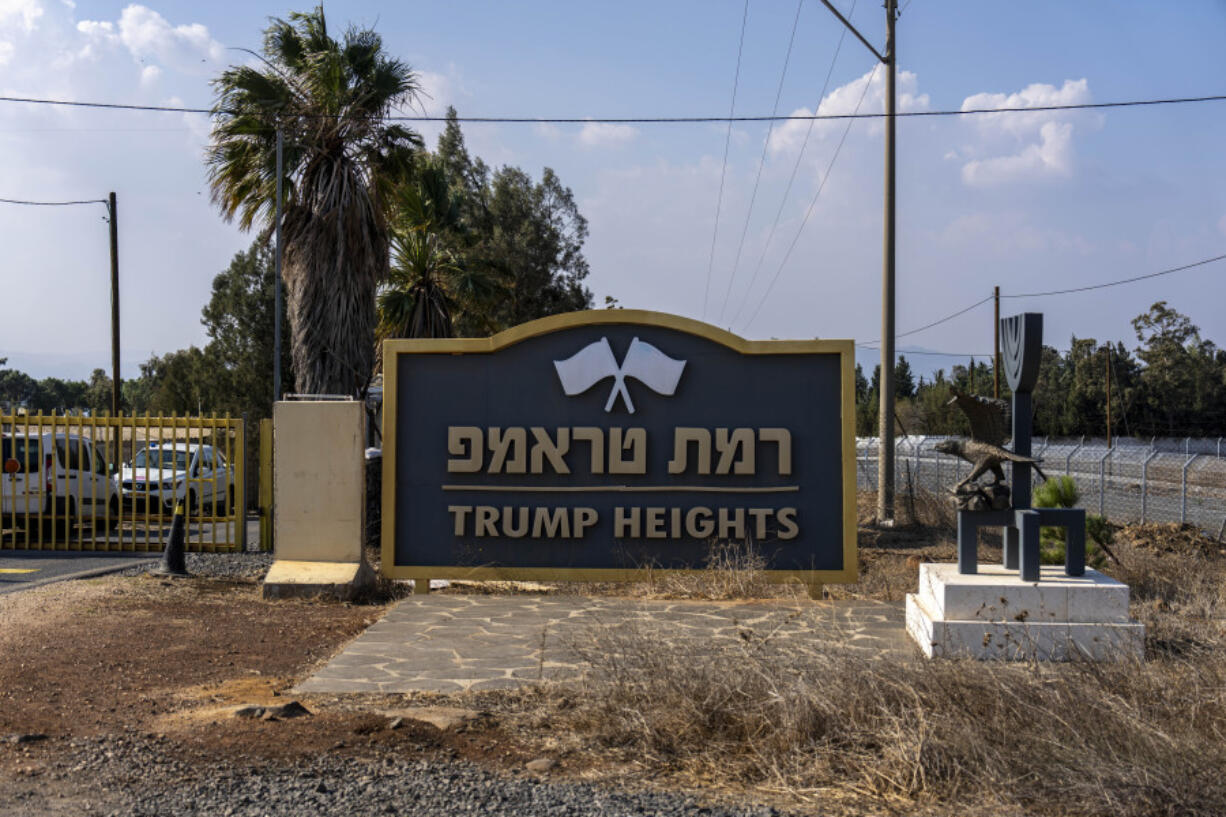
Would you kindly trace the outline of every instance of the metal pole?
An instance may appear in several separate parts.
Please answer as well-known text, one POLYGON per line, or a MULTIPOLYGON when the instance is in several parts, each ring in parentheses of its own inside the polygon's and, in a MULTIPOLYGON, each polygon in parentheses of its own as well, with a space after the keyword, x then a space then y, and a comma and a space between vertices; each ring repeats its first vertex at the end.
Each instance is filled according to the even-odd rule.
POLYGON ((1181 501, 1180 524, 1184 524, 1186 520, 1187 507, 1188 471, 1193 462, 1201 455, 1199 453, 1188 457, 1182 469, 1181 492, 1181 501))
POLYGON ((1104 455, 1100 458, 1099 465, 1100 488, 1099 515, 1104 517, 1106 480, 1105 473, 1105 463, 1112 453, 1112 449, 1108 448, 1104 455))
POLYGON ((1144 461, 1142 466, 1141 511, 1141 522, 1146 523, 1148 491, 1148 468, 1151 461, 1157 456, 1158 452, 1152 451, 1144 461))
POLYGON ((1106 423, 1107 445, 1109 450, 1112 446, 1111 389, 1111 348, 1109 343, 1106 348, 1107 349, 1106 370, 1106 423))
POLYGON ((121 404, 120 353, 120 317, 117 214, 117 200, 115 192, 110 192, 108 200, 111 276, 111 310, 112 382, 111 415, 118 416, 121 404))
POLYGON ((994 286, 994 355, 993 362, 994 384, 994 398, 999 400, 1000 396, 1000 290, 999 286, 994 286))
POLYGON ((879 522, 888 523, 894 519, 895 478, 894 469, 894 428, 895 284, 895 86, 896 50, 895 36, 896 0, 885 0, 887 23, 887 38, 884 59, 886 69, 885 122, 885 179, 883 285, 880 386, 878 492, 877 515, 879 522))
POLYGON ((282 275, 282 220, 283 134, 279 126, 276 138, 276 194, 275 239, 274 324, 273 398, 274 403, 281 398, 281 351, 282 275))

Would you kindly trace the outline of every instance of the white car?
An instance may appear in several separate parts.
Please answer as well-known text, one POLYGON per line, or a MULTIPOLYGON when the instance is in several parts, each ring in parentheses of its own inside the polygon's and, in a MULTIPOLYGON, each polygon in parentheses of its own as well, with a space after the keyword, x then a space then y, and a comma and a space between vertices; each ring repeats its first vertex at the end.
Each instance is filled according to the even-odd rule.
POLYGON ((29 433, 5 433, 0 440, 0 508, 4 528, 35 526, 41 513, 44 526, 54 522, 65 533, 78 521, 92 521, 95 527, 103 527, 108 518, 112 527, 119 521, 119 499, 109 474, 109 467, 101 447, 88 437, 64 432, 29 433))
POLYGON ((115 479, 126 505, 138 511, 145 509, 152 512, 172 513, 176 504, 182 501, 189 513, 202 511, 209 515, 222 513, 233 506, 233 470, 221 452, 211 445, 176 443, 153 443, 136 454, 131 464, 123 467, 115 479))

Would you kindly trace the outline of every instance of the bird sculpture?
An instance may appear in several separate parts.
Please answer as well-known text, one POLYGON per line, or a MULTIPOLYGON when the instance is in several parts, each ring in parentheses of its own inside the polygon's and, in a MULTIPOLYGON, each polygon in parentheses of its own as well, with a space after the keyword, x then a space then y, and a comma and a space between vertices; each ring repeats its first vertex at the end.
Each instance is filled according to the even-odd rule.
POLYGON ((971 492, 976 480, 983 474, 990 471, 996 480, 988 488, 988 495, 995 497, 1002 495, 1004 476, 1002 465, 1004 461, 1030 464, 1043 480, 1048 479, 1039 467, 1040 460, 1014 453, 1003 447, 1007 439, 1006 414, 1009 408, 1006 401, 970 395, 952 388, 953 397, 948 404, 958 406, 966 416, 971 426, 970 440, 943 440, 936 445, 936 451, 956 456, 972 464, 973 468, 969 475, 954 487, 954 493, 960 496, 971 492))

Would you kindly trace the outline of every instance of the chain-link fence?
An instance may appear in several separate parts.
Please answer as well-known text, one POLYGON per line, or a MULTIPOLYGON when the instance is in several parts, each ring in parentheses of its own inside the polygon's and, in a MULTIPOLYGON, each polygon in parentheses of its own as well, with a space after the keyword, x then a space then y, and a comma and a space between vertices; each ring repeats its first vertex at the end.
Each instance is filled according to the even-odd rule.
MULTIPOLYGON (((1146 522, 1189 522, 1218 538, 1226 536, 1226 460, 1223 439, 1116 439, 1109 449, 1104 439, 1033 439, 1032 451, 1046 474, 1072 476, 1081 494, 1080 507, 1119 523, 1146 522)), ((896 491, 902 496, 910 487, 932 491, 946 491, 970 473, 970 463, 934 450, 944 436, 899 436, 895 447, 896 491)), ((877 490, 878 438, 857 438, 857 484, 861 490, 877 490)))

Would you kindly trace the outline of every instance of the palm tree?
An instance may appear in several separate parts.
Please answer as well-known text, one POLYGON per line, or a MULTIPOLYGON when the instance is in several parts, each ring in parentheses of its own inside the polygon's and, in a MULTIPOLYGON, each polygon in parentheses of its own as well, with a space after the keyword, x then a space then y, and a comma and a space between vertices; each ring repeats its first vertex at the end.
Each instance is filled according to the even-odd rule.
POLYGON ((444 161, 427 154, 419 159, 412 178, 399 185, 392 201, 392 263, 388 279, 379 289, 377 301, 379 319, 377 333, 379 340, 396 337, 423 338, 452 337, 458 327, 467 335, 489 334, 497 329, 491 322, 491 303, 506 292, 494 270, 465 259, 462 246, 470 235, 462 215, 462 196, 450 186, 444 161))
POLYGON ((406 64, 387 55, 375 31, 349 28, 339 42, 329 36, 322 6, 309 13, 291 13, 288 21, 274 18, 265 32, 260 67, 230 67, 214 81, 216 118, 206 159, 212 196, 227 220, 237 218, 244 231, 257 222, 270 231, 275 219, 276 172, 275 151, 277 128, 284 133, 283 277, 286 285, 295 383, 305 393, 363 394, 373 371, 376 286, 388 275, 389 253, 385 204, 392 187, 411 170, 413 157, 423 144, 417 133, 386 121, 388 115, 419 96, 416 75, 406 64))

